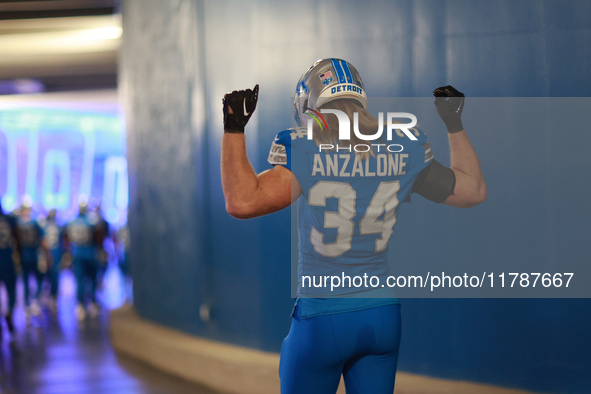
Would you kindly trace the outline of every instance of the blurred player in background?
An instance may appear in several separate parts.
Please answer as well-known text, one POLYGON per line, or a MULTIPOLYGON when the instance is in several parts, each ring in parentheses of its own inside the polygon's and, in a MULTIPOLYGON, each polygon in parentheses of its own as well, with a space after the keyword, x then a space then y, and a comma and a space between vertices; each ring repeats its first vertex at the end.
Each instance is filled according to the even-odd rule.
MULTIPOLYGON (((18 234, 16 218, 5 214, 1 205, 1 198, 0 201, 0 282, 4 283, 6 290, 8 301, 6 316, 5 315, 7 326, 10 332, 14 332, 13 317, 13 313, 16 302, 16 283, 17 279, 13 257, 16 253, 18 248, 18 234)), ((2 330, 0 324, 0 335, 2 330)))
MULTIPOLYGON (((392 141, 379 141, 400 146, 394 153, 373 146, 368 150, 351 149, 352 145, 372 144, 366 136, 375 135, 380 123, 367 111, 367 99, 360 75, 350 63, 339 59, 324 59, 316 62, 301 78, 296 87, 294 117, 300 127, 280 132, 273 142, 268 162, 275 167, 256 175, 247 157, 244 128, 256 107, 258 96, 258 84, 253 90, 235 91, 225 95, 223 103, 224 125, 221 154, 222 184, 228 212, 238 218, 256 217, 280 210, 298 200, 299 260, 298 275, 340 275, 345 269, 350 276, 368 274, 382 278, 388 274, 387 248, 401 202, 408 202, 412 191, 434 202, 459 207, 473 207, 486 199, 486 188, 478 159, 461 122, 464 95, 449 85, 434 90, 436 110, 448 128, 451 157, 451 169, 434 160, 427 138, 421 131, 413 129, 410 136, 399 132, 393 133, 392 141), (335 109, 346 115, 352 126, 357 118, 360 136, 350 129, 351 139, 339 140, 340 123, 335 109), (311 115, 316 116, 313 139, 308 139, 306 124, 311 115), (322 109, 333 110, 320 118, 322 109), (328 149, 318 153, 321 143, 328 149)), ((400 339, 400 306, 397 298, 380 296, 380 290, 345 288, 338 298, 331 298, 326 288, 310 294, 300 283, 290 331, 282 344, 280 369, 281 393, 335 393, 343 374, 348 393, 392 394, 394 387, 400 339)))
POLYGON ((109 258, 109 254, 107 251, 105 243, 110 237, 110 228, 108 223, 103 217, 100 205, 97 205, 91 217, 89 218, 94 227, 93 240, 95 247, 95 256, 97 264, 97 283, 99 288, 102 287, 102 280, 107 268, 109 258))
POLYGON ((18 217, 18 228, 20 249, 19 253, 24 287, 24 299, 27 317, 40 315, 41 312, 40 299, 43 277, 51 263, 44 240, 44 233, 40 225, 32 216, 32 210, 31 205, 27 200, 21 204, 18 217), (32 300, 30 295, 31 291, 30 280, 30 276, 34 276, 36 284, 36 288, 32 300))
POLYGON ((65 234, 73 259, 73 267, 77 283, 77 298, 76 315, 79 320, 83 320, 86 316, 87 312, 93 318, 98 312, 98 306, 96 302, 96 296, 98 265, 96 257, 95 240, 95 227, 91 222, 87 215, 87 203, 83 201, 79 205, 79 214, 77 218, 69 222, 66 226, 65 234))
POLYGON ((56 222, 56 209, 51 209, 46 218, 41 224, 44 234, 44 241, 51 257, 52 263, 47 273, 50 284, 50 308, 54 314, 57 310, 57 299, 59 288, 60 263, 63 253, 63 228, 56 222))

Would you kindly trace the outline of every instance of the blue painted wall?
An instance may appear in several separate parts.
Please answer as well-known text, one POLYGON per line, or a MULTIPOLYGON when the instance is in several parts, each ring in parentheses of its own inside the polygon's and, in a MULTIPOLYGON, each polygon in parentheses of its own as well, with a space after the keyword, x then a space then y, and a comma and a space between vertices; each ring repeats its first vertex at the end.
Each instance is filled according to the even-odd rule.
MULTIPOLYGON (((373 96, 429 96, 434 87, 451 83, 473 97, 584 97, 589 95, 591 48, 591 2, 547 0, 491 1, 448 0, 296 1, 247 0, 195 1, 126 0, 123 4, 124 35, 120 66, 120 85, 127 118, 130 183, 130 216, 135 305, 145 318, 197 335, 276 352, 289 328, 290 298, 290 210, 250 221, 233 220, 225 211, 219 173, 219 152, 222 128, 221 102, 224 92, 261 84, 260 104, 247 129, 249 155, 257 172, 268 168, 265 159, 275 133, 291 125, 291 96, 298 77, 319 57, 342 57, 353 63, 364 77, 367 92, 373 96), (211 321, 199 318, 200 305, 211 306, 211 321)), ((586 181, 588 127, 542 135, 531 132, 479 135, 476 130, 470 134, 490 184, 487 203, 468 212, 435 206, 419 199, 402 213, 395 243, 410 245, 420 232, 431 248, 421 248, 420 255, 462 246, 455 254, 440 253, 443 266, 450 258, 484 259, 502 255, 516 261, 532 252, 547 263, 588 256, 589 187, 586 181), (538 166, 536 152, 550 153, 555 165, 538 166), (524 242, 504 243, 515 232, 524 242), (496 151, 500 137, 506 148, 496 151)), ((585 300, 527 299, 414 299, 402 301, 404 317, 400 369, 435 376, 491 383, 546 392, 582 393, 591 391, 591 301, 585 300)), ((446 163, 445 135, 433 133, 431 138, 436 155, 446 163)), ((411 245, 403 252, 414 255, 411 245)))

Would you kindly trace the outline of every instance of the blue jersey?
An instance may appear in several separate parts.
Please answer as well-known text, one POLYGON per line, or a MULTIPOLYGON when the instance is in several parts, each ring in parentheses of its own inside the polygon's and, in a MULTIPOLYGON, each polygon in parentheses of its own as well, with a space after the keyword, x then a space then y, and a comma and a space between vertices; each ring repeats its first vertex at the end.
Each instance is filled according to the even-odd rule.
POLYGON ((73 253, 76 258, 87 259, 95 259, 94 227, 86 215, 81 215, 66 225, 66 233, 70 242, 74 245, 74 251, 73 253))
POLYGON ((269 157, 269 164, 285 166, 295 175, 302 189, 302 194, 297 202, 299 247, 298 274, 298 294, 302 317, 363 309, 398 302, 387 287, 362 285, 358 286, 346 278, 365 277, 378 277, 381 284, 385 283, 388 272, 387 252, 389 242, 401 203, 409 201, 413 184, 420 172, 434 159, 426 136, 422 132, 412 129, 418 140, 412 140, 404 135, 394 134, 391 141, 373 141, 373 154, 358 152, 368 149, 372 143, 356 145, 347 150, 342 141, 338 151, 322 149, 312 140, 308 140, 305 127, 283 131, 278 134, 273 143, 269 157), (318 286, 323 278, 334 276, 342 277, 342 286, 335 290, 328 282, 318 286))
POLYGON ((38 249, 41 245, 41 243, 44 233, 38 222, 32 219, 18 220, 18 228, 21 250, 21 260, 24 262, 36 262, 38 257, 37 256, 38 249))
POLYGON ((60 225, 53 220, 46 220, 42 225, 44 233, 44 238, 46 245, 49 250, 53 252, 57 252, 61 250, 61 245, 62 229, 60 225))

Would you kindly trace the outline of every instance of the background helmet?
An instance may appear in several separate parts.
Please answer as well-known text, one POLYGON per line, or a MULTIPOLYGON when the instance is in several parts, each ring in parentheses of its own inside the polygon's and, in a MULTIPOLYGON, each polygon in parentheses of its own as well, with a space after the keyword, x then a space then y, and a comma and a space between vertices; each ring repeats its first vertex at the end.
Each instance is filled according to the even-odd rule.
POLYGON ((317 60, 303 76, 299 79, 296 89, 293 109, 295 121, 298 126, 302 126, 306 124, 308 118, 305 114, 307 109, 317 110, 317 108, 329 102, 339 98, 346 98, 355 99, 363 108, 367 108, 367 98, 361 78, 355 67, 346 61, 340 59, 330 58, 317 60))
POLYGON ((87 213, 88 203, 88 197, 85 195, 80 195, 78 198, 78 202, 79 214, 81 214, 82 215, 87 213))
POLYGON ((27 195, 25 195, 22 200, 20 207, 20 212, 31 211, 32 209, 33 201, 31 197, 27 195))

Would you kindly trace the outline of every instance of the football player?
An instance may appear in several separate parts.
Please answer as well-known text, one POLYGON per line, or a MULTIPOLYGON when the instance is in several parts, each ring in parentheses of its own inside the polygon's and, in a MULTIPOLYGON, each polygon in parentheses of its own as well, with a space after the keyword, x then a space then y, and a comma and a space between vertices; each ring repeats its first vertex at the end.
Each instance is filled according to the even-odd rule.
POLYGON ((360 74, 350 63, 340 59, 322 59, 317 62, 298 80, 293 111, 298 127, 280 132, 273 141, 268 160, 273 168, 256 175, 247 157, 244 129, 257 105, 259 86, 226 94, 223 101, 224 127, 221 154, 222 183, 227 211, 236 218, 251 218, 275 212, 298 200, 299 257, 298 276, 300 281, 290 331, 282 344, 280 369, 281 393, 336 393, 342 373, 348 393, 393 393, 400 338, 400 309, 398 300, 378 288, 346 286, 331 295, 327 288, 306 286, 303 277, 345 274, 350 277, 366 274, 383 278, 388 272, 387 252, 389 240, 402 202, 407 202, 411 193, 415 192, 434 202, 459 207, 473 207, 486 199, 486 188, 479 161, 464 129, 461 119, 465 95, 450 86, 435 89, 435 107, 448 130, 451 155, 451 167, 444 166, 435 160, 426 136, 420 130, 410 129, 409 134, 394 133, 373 146, 369 141, 381 125, 367 110, 367 98, 360 74), (340 139, 341 113, 350 120, 349 139, 340 139), (307 139, 307 119, 312 119, 313 138, 307 139))
POLYGON ((56 221, 56 209, 51 209, 46 218, 41 224, 44 234, 44 239, 50 255, 52 263, 47 275, 50 283, 50 307, 53 313, 57 311, 57 298, 59 287, 59 277, 60 263, 63 251, 63 228, 56 221))
POLYGON ((18 249, 17 245, 18 241, 18 234, 16 218, 12 216, 5 214, 0 204, 0 282, 4 283, 6 289, 8 300, 8 306, 7 313, 5 317, 9 331, 13 332, 14 328, 12 315, 16 301, 16 282, 17 280, 14 263, 13 256, 18 249))
POLYGON ((20 244, 20 260, 23 278, 25 305, 27 318, 40 315, 41 311, 39 300, 42 288, 42 283, 44 275, 47 271, 47 267, 50 263, 46 246, 44 239, 44 234, 43 230, 37 221, 32 216, 32 208, 30 202, 26 200, 20 206, 18 221, 18 229, 20 244), (30 277, 32 274, 35 278, 37 287, 32 302, 30 298, 30 277), (42 257, 41 261, 39 258, 40 254, 42 257))
POLYGON ((98 287, 102 288, 102 281, 106 271, 108 262, 108 254, 105 248, 105 242, 107 238, 110 238, 110 226, 103 216, 100 205, 97 205, 90 219, 94 227, 94 232, 95 256, 98 270, 97 279, 98 287))
POLYGON ((87 216, 87 204, 84 200, 79 203, 79 216, 66 225, 65 236, 68 243, 72 251, 74 272, 77 282, 77 298, 78 302, 75 312, 78 320, 84 320, 87 312, 92 317, 96 316, 98 309, 96 302, 97 276, 98 272, 98 263, 95 254, 95 228, 87 216), (90 285, 90 293, 87 289, 88 284, 90 285), (90 298, 90 303, 87 303, 87 298, 90 298))

